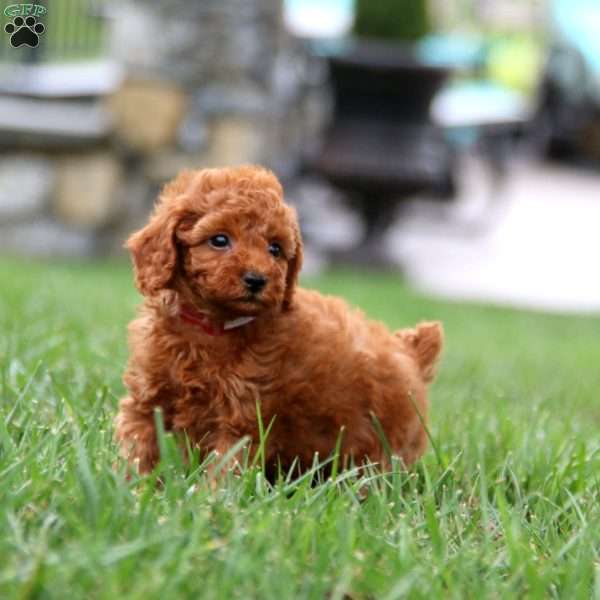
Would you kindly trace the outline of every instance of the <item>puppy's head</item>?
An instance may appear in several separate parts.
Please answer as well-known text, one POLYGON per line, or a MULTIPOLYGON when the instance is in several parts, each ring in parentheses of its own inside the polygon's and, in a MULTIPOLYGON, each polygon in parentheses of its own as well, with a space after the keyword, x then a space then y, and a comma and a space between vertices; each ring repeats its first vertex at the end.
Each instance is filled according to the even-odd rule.
POLYGON ((257 315, 265 311, 288 310, 292 304, 294 290, 302 261, 302 242, 295 211, 283 202, 283 189, 274 174, 260 167, 240 167, 183 172, 164 188, 149 223, 131 236, 126 244, 133 256, 136 284, 142 295, 153 296, 168 288, 177 292, 200 308, 222 315, 257 315))

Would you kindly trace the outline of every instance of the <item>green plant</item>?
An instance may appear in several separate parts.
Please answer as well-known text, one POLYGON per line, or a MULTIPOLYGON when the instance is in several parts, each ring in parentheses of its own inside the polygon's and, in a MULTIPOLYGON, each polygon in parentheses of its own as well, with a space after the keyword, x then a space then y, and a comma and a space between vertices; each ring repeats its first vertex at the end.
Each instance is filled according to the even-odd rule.
POLYGON ((431 29, 427 0, 356 0, 355 11, 354 34, 360 37, 410 42, 415 41, 425 36, 431 29))

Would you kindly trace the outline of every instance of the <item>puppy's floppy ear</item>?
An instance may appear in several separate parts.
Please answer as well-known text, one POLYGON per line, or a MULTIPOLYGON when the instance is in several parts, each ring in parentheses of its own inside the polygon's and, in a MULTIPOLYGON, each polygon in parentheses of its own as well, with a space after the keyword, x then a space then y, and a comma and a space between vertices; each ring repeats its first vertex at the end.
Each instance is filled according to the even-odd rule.
POLYGON ((146 226, 130 236, 125 245, 131 253, 134 265, 136 286, 143 295, 150 296, 167 287, 173 275, 177 259, 177 251, 175 241, 175 229, 187 213, 182 213, 178 211, 167 211, 160 206, 146 226))
POLYGON ((134 265, 136 286, 143 295, 153 295, 168 286, 172 278, 177 260, 177 251, 175 241, 176 228, 184 219, 188 219, 193 216, 198 217, 190 203, 190 199, 186 194, 197 175, 197 171, 183 170, 175 178, 164 186, 153 214, 148 224, 143 228, 130 236, 125 245, 131 253, 134 265))
POLYGON ((288 207, 290 212, 292 229, 295 248, 295 253, 288 261, 286 279, 286 286, 282 306, 283 310, 288 310, 292 307, 293 296, 297 283, 299 273, 301 269, 303 261, 303 244, 296 212, 293 208, 288 207))

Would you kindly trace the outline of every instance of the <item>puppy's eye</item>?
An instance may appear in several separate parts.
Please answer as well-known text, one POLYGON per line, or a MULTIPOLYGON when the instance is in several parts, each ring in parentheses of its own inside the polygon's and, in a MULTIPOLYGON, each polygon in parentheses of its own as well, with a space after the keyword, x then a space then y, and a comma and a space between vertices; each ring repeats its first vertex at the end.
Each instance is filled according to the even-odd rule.
POLYGON ((224 234, 218 234, 213 236, 209 240, 209 245, 216 249, 224 249, 228 248, 232 245, 228 236, 224 234))
POLYGON ((280 245, 276 242, 272 242, 271 244, 270 242, 268 249, 269 253, 275 257, 280 257, 282 254, 282 249, 280 245))

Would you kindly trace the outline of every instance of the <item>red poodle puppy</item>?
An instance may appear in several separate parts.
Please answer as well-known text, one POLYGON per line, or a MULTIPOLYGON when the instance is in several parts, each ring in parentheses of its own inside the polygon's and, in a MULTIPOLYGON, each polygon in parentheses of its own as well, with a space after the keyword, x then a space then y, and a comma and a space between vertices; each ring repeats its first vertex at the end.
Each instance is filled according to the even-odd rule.
POLYGON ((142 473, 150 471, 159 460, 154 411, 160 408, 166 431, 185 433, 191 444, 203 452, 225 453, 245 435, 256 449, 259 439, 257 405, 264 424, 273 423, 266 444, 267 465, 303 469, 312 466, 315 453, 324 459, 334 451, 339 440, 342 459, 361 463, 366 459, 386 465, 386 452, 373 421, 378 421, 393 452, 409 466, 425 451, 426 439, 423 421, 427 414, 426 385, 432 380, 435 362, 442 348, 442 331, 439 323, 422 323, 414 329, 391 333, 380 323, 366 320, 361 312, 349 308, 343 300, 296 287, 302 260, 302 241, 295 211, 284 203, 282 186, 271 172, 256 166, 185 171, 164 188, 148 225, 130 237, 127 244, 133 258, 136 284, 144 299, 139 316, 129 326, 131 356, 123 379, 130 394, 122 400, 116 422, 117 438, 124 454, 142 473))

